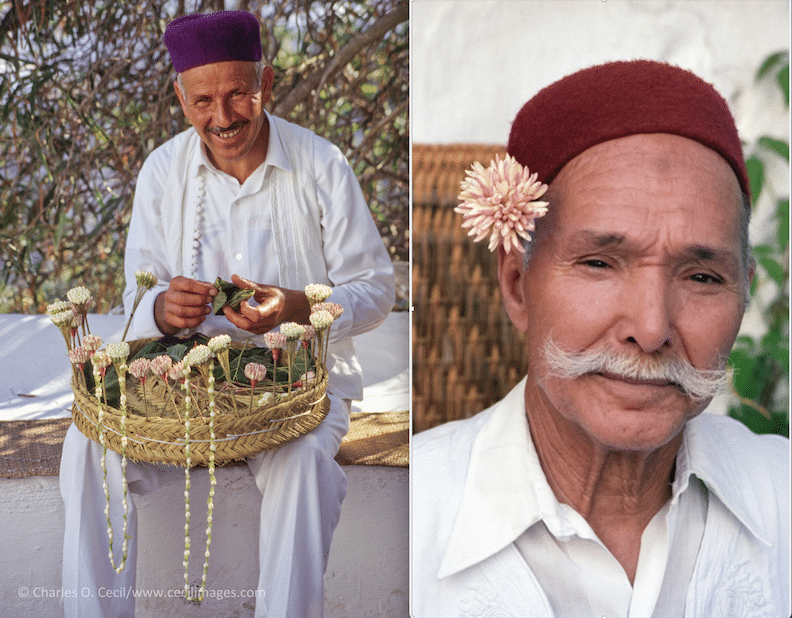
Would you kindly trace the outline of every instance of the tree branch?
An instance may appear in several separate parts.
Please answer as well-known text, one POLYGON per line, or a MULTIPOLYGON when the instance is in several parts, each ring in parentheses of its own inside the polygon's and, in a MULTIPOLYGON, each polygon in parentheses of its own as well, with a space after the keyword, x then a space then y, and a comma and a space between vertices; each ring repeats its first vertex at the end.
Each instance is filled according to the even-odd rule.
POLYGON ((289 93, 285 98, 276 105, 273 111, 274 115, 286 118, 296 106, 309 97, 312 90, 320 88, 332 74, 344 67, 359 51, 368 45, 380 39, 390 30, 408 19, 409 8, 406 0, 399 4, 397 8, 379 18, 365 31, 357 35, 348 43, 336 53, 326 67, 322 69, 318 69, 300 81, 289 93))

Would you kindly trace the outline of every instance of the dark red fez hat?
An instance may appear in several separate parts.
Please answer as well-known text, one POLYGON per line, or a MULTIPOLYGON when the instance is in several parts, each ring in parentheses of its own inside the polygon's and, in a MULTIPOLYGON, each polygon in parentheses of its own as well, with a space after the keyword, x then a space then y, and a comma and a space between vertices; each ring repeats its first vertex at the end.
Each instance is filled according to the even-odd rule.
POLYGON ((235 60, 252 61, 259 61, 262 57, 259 23, 253 15, 245 11, 222 11, 209 14, 197 14, 185 15, 174 20, 168 25, 164 34, 164 41, 169 51, 175 70, 179 73, 195 67, 218 62, 235 60))
POLYGON ((524 105, 515 118, 509 137, 508 152, 519 162, 538 174, 538 179, 549 184, 568 162, 592 146, 614 139, 636 134, 666 133, 678 135, 697 141, 720 154, 732 167, 744 193, 750 197, 750 184, 736 127, 726 102, 712 86, 686 70, 655 61, 638 60, 625 62, 614 62, 585 69, 566 77, 542 90, 524 105))

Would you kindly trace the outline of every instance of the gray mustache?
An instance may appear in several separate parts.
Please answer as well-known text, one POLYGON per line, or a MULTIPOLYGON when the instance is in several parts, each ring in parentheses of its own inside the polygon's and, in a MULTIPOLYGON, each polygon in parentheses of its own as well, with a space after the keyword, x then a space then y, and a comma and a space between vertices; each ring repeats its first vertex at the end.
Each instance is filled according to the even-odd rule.
POLYGON ((231 132, 244 127, 247 123, 243 121, 236 121, 227 128, 212 127, 206 130, 209 132, 217 134, 231 132))
POLYGON ((542 349, 543 358, 551 375, 563 379, 573 379, 589 373, 609 373, 635 380, 657 380, 670 382, 695 401, 709 400, 728 384, 729 376, 725 366, 725 362, 721 362, 722 368, 711 370, 702 370, 694 368, 689 362, 674 356, 640 356, 618 352, 608 349, 586 352, 565 352, 549 336, 542 349))

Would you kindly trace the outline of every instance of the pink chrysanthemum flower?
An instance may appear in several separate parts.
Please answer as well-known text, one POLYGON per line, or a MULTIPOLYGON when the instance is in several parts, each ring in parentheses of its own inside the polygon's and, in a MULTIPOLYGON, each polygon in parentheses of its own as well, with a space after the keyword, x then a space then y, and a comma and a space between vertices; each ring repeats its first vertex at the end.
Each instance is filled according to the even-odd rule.
POLYGON ((89 351, 82 347, 76 347, 69 350, 69 357, 72 363, 78 366, 81 372, 83 371, 85 363, 89 360, 90 356, 89 351))
POLYGON ((145 384, 145 379, 151 367, 151 360, 142 357, 134 360, 129 364, 129 373, 131 374, 145 384))
POLYGON ((101 347, 102 341, 101 337, 98 335, 87 334, 89 335, 84 336, 82 340, 83 347, 87 349, 89 352, 93 353, 101 347))
POLYGON ((263 380, 266 375, 267 371, 266 367, 261 364, 252 362, 245 365, 244 372, 245 376, 250 380, 253 389, 259 381, 263 380))
POLYGON ((170 356, 163 354, 152 359, 150 366, 152 373, 160 377, 164 382, 173 362, 170 356))
POLYGON ((269 332, 264 335, 265 344, 269 347, 272 352, 273 357, 276 363, 280 354, 280 350, 284 348, 288 339, 283 333, 277 332, 269 332))
POLYGON ((324 302, 313 306, 311 309, 312 313, 318 311, 322 310, 327 311, 331 314, 334 319, 336 319, 343 313, 344 309, 340 304, 332 302, 324 302))
POLYGON ((190 373, 190 367, 185 367, 183 361, 179 361, 171 366, 168 372, 168 376, 171 380, 175 381, 179 381, 183 382, 190 373))
POLYGON ((493 251, 501 244, 508 253, 513 247, 524 253, 520 237, 530 242, 535 219, 544 216, 549 202, 537 201, 546 193, 547 185, 537 181, 537 173, 531 174, 528 168, 521 165, 508 154, 502 161, 498 156, 486 169, 477 161, 467 173, 467 178, 461 183, 460 204, 454 210, 464 216, 463 228, 470 228, 469 235, 477 242, 489 236, 489 252, 493 251))
POLYGON ((286 335, 282 333, 276 332, 269 332, 264 335, 264 339, 267 346, 271 349, 282 349, 287 341, 286 335))
POLYGON ((315 328, 311 325, 303 325, 304 330, 300 338, 303 347, 307 349, 311 342, 316 336, 316 332, 315 328))

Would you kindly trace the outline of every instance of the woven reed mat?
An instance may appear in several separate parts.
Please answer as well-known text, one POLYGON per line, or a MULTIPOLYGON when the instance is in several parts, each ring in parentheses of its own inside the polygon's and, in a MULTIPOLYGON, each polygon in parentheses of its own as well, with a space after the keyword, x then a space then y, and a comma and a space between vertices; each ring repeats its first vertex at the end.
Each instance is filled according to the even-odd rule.
POLYGON ((412 335, 413 386, 412 395, 413 431, 418 432, 448 421, 470 417, 505 396, 524 374, 527 365, 524 341, 503 310, 497 275, 497 256, 488 252, 486 243, 474 243, 462 225, 463 217, 453 211, 465 172, 476 160, 486 167, 497 154, 505 154, 505 147, 473 144, 427 145, 413 144, 412 157, 413 184, 412 237, 412 300, 414 309, 412 335))
MULTIPOLYGON (((0 421, 0 477, 21 477, 55 475, 59 472, 62 444, 72 419, 56 419, 9 421, 0 421)), ((352 413, 349 432, 343 442, 336 459, 340 465, 377 465, 406 467, 408 463, 408 412, 352 413)))

